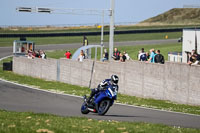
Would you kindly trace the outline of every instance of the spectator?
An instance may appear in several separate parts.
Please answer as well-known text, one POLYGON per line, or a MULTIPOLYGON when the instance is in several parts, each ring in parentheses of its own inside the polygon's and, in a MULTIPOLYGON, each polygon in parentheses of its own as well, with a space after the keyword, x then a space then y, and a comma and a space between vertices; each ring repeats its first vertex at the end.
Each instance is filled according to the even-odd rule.
POLYGON ((196 56, 194 55, 192 55, 191 58, 188 63, 190 65, 200 65, 200 61, 198 61, 196 56))
POLYGON ((154 50, 155 51, 154 49, 150 49, 150 56, 148 60, 148 62, 155 63, 154 59, 156 58, 154 58, 156 54, 155 54, 154 50))
POLYGON ((141 50, 139 50, 138 53, 137 57, 139 61, 139 55, 141 54, 141 50))
POLYGON ((36 51, 35 53, 35 57, 37 58, 41 58, 40 57, 39 51, 36 51))
POLYGON ((160 55, 160 50, 156 50, 155 60, 155 64, 156 63, 164 64, 165 60, 164 62, 164 57, 161 53, 160 55))
POLYGON ((103 62, 108 60, 108 55, 109 57, 107 50, 108 49, 104 49, 104 53, 102 61, 103 61, 103 62))
POLYGON ((126 51, 124 51, 124 55, 125 55, 127 60, 130 60, 130 57, 126 51))
POLYGON ((120 50, 119 52, 117 48, 115 48, 114 51, 112 58, 115 60, 120 60, 120 50))
POLYGON ((34 58, 32 50, 28 50, 28 55, 26 56, 30 59, 33 59, 34 58))
POLYGON ((120 60, 121 62, 125 62, 126 58, 126 56, 124 54, 120 53, 120 60))
POLYGON ((149 52, 146 52, 147 60, 150 58, 149 52))
POLYGON ((41 51, 41 57, 42 59, 46 59, 46 53, 43 51, 41 51))
POLYGON ((81 52, 83 55, 83 59, 87 58, 86 57, 85 54, 83 50, 81 50, 81 52))
POLYGON ((35 58, 37 54, 35 51, 33 51, 32 56, 35 58))
POLYGON ((194 55, 199 62, 200 60, 200 55, 195 52, 194 55))
POLYGON ((139 53, 138 58, 139 61, 147 61, 147 56, 145 52, 144 53, 144 49, 143 47, 139 53))
POLYGON ((21 52, 25 52, 25 49, 23 45, 21 48, 21 52))
POLYGON ((70 59, 72 55, 69 50, 67 52, 66 50, 65 57, 66 55, 66 59, 70 59))
POLYGON ((88 44, 88 40, 86 36, 83 36, 83 46, 87 46, 88 44))
POLYGON ((85 57, 84 58, 84 53, 82 49, 78 58, 78 61, 82 62, 85 57))
POLYGON ((193 51, 189 54, 189 59, 188 63, 191 64, 189 63, 194 62, 193 59, 194 61, 194 57, 191 57, 194 55, 196 60, 200 61, 200 54, 199 56, 195 50, 191 50, 193 51))

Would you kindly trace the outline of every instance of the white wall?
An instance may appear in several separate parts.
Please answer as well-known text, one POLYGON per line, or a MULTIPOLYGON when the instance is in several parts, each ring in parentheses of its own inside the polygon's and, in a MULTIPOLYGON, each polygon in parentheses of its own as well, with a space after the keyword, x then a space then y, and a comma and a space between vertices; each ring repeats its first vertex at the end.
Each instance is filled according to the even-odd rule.
POLYGON ((183 38, 182 53, 183 58, 182 62, 185 63, 187 63, 187 56, 186 51, 189 52, 191 52, 194 48, 195 50, 195 33, 197 37, 198 50, 197 48, 198 53, 200 53, 200 30, 198 29, 199 30, 189 29, 184 29, 183 32, 183 38))

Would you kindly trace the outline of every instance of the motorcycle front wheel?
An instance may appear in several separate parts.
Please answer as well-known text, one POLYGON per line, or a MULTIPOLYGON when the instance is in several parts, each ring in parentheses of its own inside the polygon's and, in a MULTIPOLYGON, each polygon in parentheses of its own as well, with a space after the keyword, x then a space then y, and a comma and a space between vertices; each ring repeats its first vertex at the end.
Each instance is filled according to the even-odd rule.
POLYGON ((98 109, 98 113, 99 115, 103 115, 109 110, 111 101, 109 100, 104 100, 100 102, 98 109))
POLYGON ((85 102, 84 102, 81 107, 81 113, 84 114, 88 114, 89 112, 88 107, 85 102))

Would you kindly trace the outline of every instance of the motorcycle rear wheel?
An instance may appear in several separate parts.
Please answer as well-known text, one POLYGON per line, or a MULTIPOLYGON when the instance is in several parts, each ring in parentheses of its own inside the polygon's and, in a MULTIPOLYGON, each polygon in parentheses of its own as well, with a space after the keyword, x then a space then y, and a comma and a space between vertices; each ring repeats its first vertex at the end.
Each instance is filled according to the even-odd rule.
POLYGON ((98 109, 98 113, 99 115, 103 115, 109 110, 111 101, 109 100, 104 100, 100 102, 98 109))

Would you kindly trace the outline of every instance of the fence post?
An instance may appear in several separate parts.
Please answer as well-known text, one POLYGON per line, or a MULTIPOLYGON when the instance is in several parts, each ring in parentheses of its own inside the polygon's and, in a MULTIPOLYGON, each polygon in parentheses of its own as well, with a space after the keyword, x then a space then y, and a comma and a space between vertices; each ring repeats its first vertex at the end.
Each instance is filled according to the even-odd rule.
POLYGON ((57 59, 57 79, 56 77, 57 81, 60 81, 60 61, 61 60, 57 59))
POLYGON ((91 86, 93 78, 94 69, 95 61, 93 61, 92 67, 90 80, 89 84, 89 88, 91 88, 91 86))

